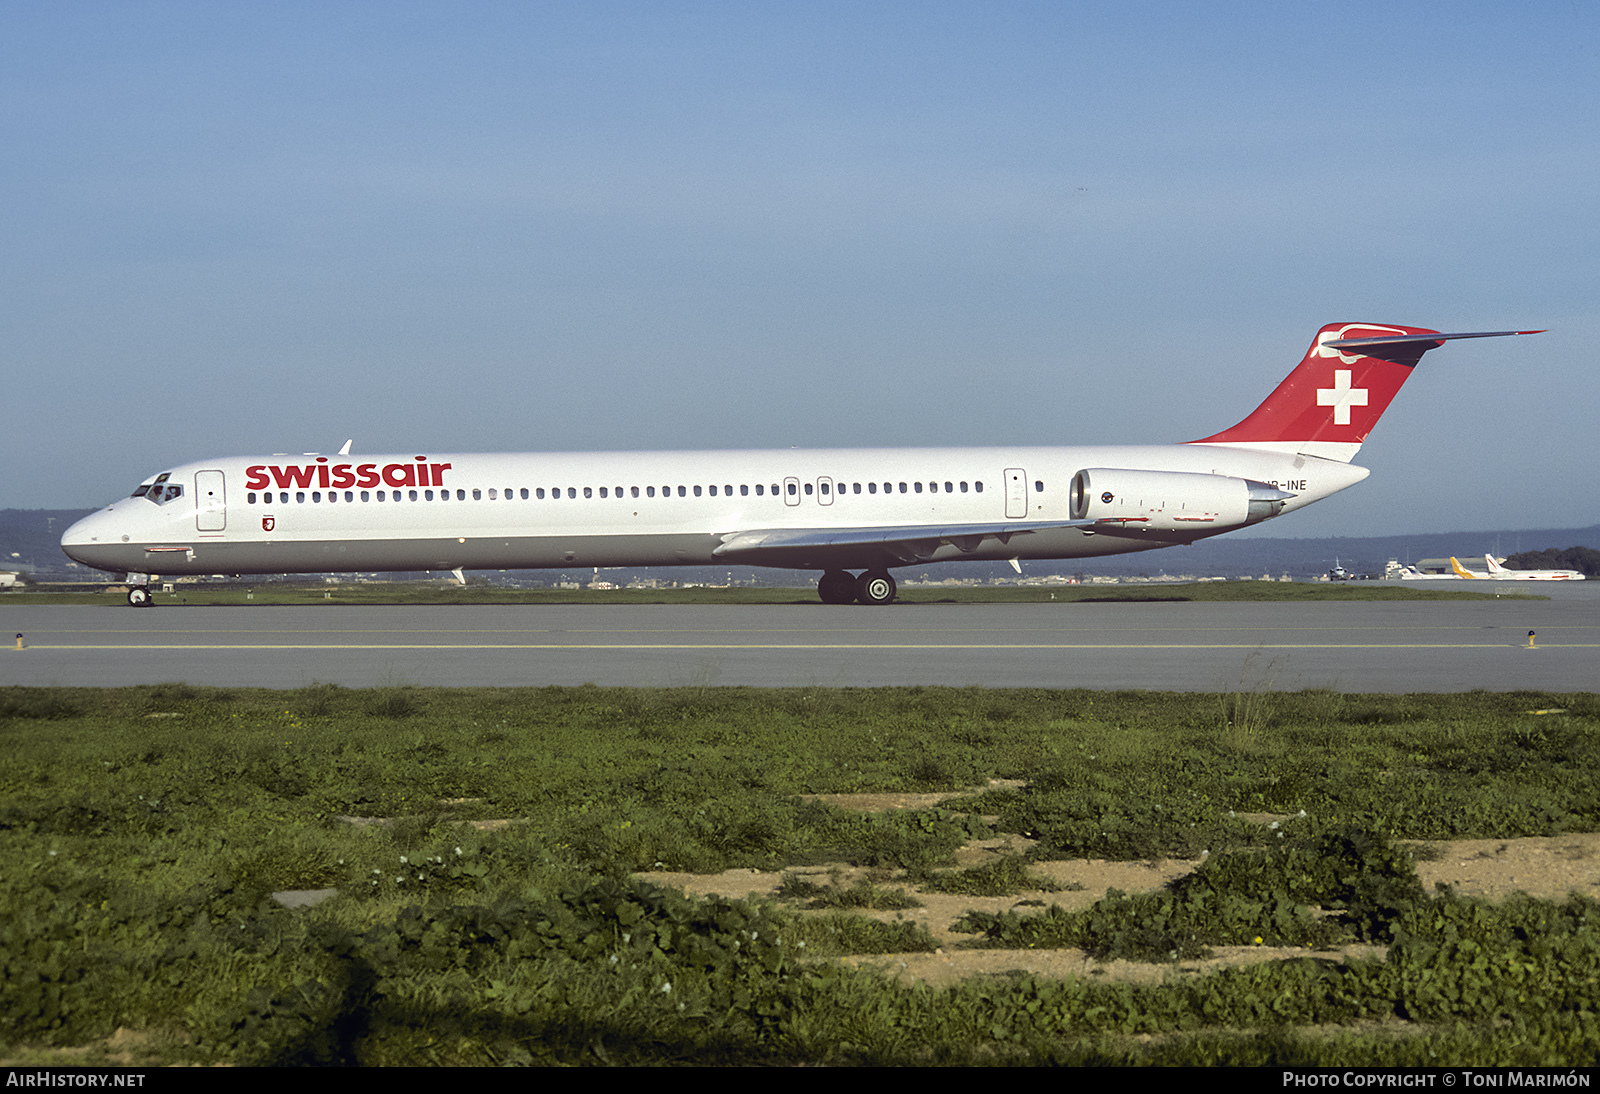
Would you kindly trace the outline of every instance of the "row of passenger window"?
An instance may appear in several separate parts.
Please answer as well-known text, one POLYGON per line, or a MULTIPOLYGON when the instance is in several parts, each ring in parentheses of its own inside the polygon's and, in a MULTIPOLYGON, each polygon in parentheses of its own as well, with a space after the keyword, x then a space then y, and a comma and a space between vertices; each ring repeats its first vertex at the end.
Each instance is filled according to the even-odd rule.
MULTIPOLYGON (((406 500, 401 490, 354 491, 344 490, 342 500, 347 503, 391 500, 396 502, 406 500)), ((293 495, 294 503, 320 503, 324 501, 324 491, 296 491, 293 495)), ((275 495, 279 503, 288 504, 291 500, 291 493, 266 491, 259 495, 259 504, 273 504, 275 495)), ((405 492, 411 501, 436 499, 436 491, 411 489, 405 492)), ((326 503, 338 503, 341 499, 340 492, 329 489, 326 493, 326 503)), ((437 499, 443 501, 451 500, 451 490, 438 490, 437 499)), ((472 500, 482 500, 485 492, 479 488, 470 491, 472 500)), ((249 491, 246 495, 247 504, 258 504, 258 494, 249 491)), ((486 492, 489 500, 499 500, 499 490, 492 488, 486 492)), ((467 500, 468 490, 456 490, 455 500, 467 500)), ((515 496, 512 488, 504 490, 504 500, 513 500, 515 496)), ((523 499, 530 498, 530 491, 525 488, 520 492, 523 499)))
MULTIPOLYGON (((790 497, 798 497, 801 491, 806 495, 879 494, 879 482, 835 483, 825 479, 816 483, 789 481, 780 489, 780 484, 754 484, 754 496, 778 496, 785 490, 790 497)), ((657 498, 657 486, 624 487, 552 487, 547 494, 551 500, 562 499, 590 498, 627 497, 657 498)), ((342 500, 347 503, 372 501, 435 500, 451 501, 451 490, 411 489, 402 494, 402 490, 342 491, 342 500)), ((455 489, 454 500, 486 500, 544 500, 547 496, 546 488, 506 488, 503 492, 495 488, 455 489)), ((719 496, 719 485, 669 486, 660 487, 660 497, 684 497, 719 496)), ((941 482, 881 483, 882 494, 940 493, 941 482)), ((318 503, 336 503, 341 500, 340 491, 294 491, 293 502, 318 503)), ((944 493, 969 493, 969 483, 946 481, 941 484, 944 493)), ((260 504, 272 504, 275 495, 272 490, 259 494, 260 504)), ((752 488, 748 483, 737 486, 738 496, 751 496, 752 488)), ((735 485, 725 484, 720 487, 721 496, 734 496, 735 485)), ((278 503, 290 504, 290 491, 276 492, 278 503)), ((974 481, 970 486, 972 492, 983 493, 982 481, 974 481)), ((247 504, 258 504, 258 493, 246 493, 247 504)), ((1043 482, 1035 482, 1035 490, 1043 491, 1043 482)))

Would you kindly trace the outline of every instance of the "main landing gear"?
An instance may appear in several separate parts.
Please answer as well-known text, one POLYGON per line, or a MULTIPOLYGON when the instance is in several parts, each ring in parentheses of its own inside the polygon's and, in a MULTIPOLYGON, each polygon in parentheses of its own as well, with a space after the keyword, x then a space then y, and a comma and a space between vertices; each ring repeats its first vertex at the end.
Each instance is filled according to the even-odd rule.
POLYGON ((856 602, 871 605, 885 605, 895 600, 897 585, 887 570, 868 571, 857 577, 845 571, 830 570, 823 573, 818 583, 819 596, 825 604, 842 604, 856 602))

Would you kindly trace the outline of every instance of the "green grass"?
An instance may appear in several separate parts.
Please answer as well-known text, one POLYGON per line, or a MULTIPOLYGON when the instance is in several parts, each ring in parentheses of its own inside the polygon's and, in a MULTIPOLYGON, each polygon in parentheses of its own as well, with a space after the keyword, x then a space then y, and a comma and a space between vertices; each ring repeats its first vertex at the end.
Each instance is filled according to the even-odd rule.
POLYGON ((1510 837, 1600 830, 1600 698, 1593 694, 1346 695, 1327 691, 1277 693, 1256 707, 1248 735, 1229 727, 1229 697, 1167 693, 913 688, 863 689, 226 689, 161 684, 125 689, 0 688, 0 1052, 8 1061, 61 1062, 70 1046, 102 1047, 118 1027, 143 1032, 152 1063, 783 1063, 1174 1062, 1579 1064, 1600 1049, 1600 909, 1581 899, 1487 905, 1421 890, 1396 840, 1510 837), (1210 853, 1205 867, 1161 894, 1111 895, 1084 914, 967 916, 975 942, 1007 949, 1075 944, 1105 956, 1183 962, 1215 945, 1367 939, 1388 945, 1388 961, 1280 962, 1146 986, 1094 979, 987 978, 944 990, 909 988, 826 959, 831 954, 930 950, 923 928, 758 901, 689 899, 629 879, 638 870, 782 869, 840 862, 873 869, 871 886, 833 887, 832 906, 884 907, 910 879, 941 877, 972 894, 1013 891, 1028 880, 1023 859, 986 871, 952 871, 953 851, 998 831, 1036 839, 1035 857, 1142 858, 1210 853), (853 814, 804 796, 841 792, 959 790, 995 779, 1024 781, 917 811, 853 814), (293 913, 268 899, 276 889, 329 887, 338 897, 293 913), (1243 813, 1291 817, 1274 830, 1243 813))
MULTIPOLYGON (((512 589, 488 585, 427 582, 341 583, 337 584, 237 583, 178 585, 173 593, 153 592, 153 604, 191 606, 533 604, 634 605, 649 604, 737 605, 804 604, 824 608, 812 587, 765 587, 595 590, 542 588, 512 589)), ((900 586, 897 605, 996 603, 1157 602, 1183 601, 1228 602, 1527 599, 1548 599, 1537 594, 1416 588, 1392 582, 1329 583, 1232 581, 1171 584, 1049 586, 900 586)), ((122 592, 87 591, 62 585, 46 591, 0 592, 0 603, 125 606, 122 592)))

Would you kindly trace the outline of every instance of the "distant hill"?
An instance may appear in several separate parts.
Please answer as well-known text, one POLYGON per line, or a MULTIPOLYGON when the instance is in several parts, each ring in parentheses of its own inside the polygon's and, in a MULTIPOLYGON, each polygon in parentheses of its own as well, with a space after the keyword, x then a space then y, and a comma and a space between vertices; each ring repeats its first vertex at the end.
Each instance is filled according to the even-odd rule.
POLYGON ((43 510, 0 509, 0 570, 20 570, 35 574, 58 576, 74 573, 83 576, 94 572, 71 562, 61 551, 60 540, 63 530, 95 509, 43 510))
POLYGON ((1600 577, 1600 552, 1580 545, 1564 550, 1547 549, 1540 551, 1530 551, 1512 555, 1505 559, 1506 568, 1514 570, 1566 569, 1576 570, 1591 578, 1600 577))
MULTIPOLYGON (((1381 537, 1281 538, 1234 539, 1225 535, 1193 545, 1110 558, 1022 563, 1024 576, 1067 574, 1241 576, 1283 575, 1307 580, 1325 572, 1337 561, 1352 573, 1379 572, 1390 558, 1405 561, 1452 556, 1481 559, 1486 552, 1501 557, 1527 552, 1562 551, 1578 546, 1600 547, 1599 524, 1583 528, 1532 530, 1466 531, 1381 537)), ((59 539, 64 528, 94 509, 36 510, 0 509, 0 569, 18 569, 43 576, 86 575, 93 572, 73 564, 60 552, 59 539)), ((730 575, 742 582, 754 576, 764 585, 810 584, 814 577, 796 571, 756 570, 746 567, 688 567, 684 568, 629 568, 603 571, 607 579, 622 583, 636 575, 672 581, 723 582, 730 575)), ((902 580, 1007 577, 1016 576, 1006 563, 948 563, 905 567, 897 572, 902 580)), ((556 581, 559 571, 514 571, 509 574, 538 582, 556 581)), ((586 583, 593 575, 588 567, 573 567, 566 577, 586 583)))

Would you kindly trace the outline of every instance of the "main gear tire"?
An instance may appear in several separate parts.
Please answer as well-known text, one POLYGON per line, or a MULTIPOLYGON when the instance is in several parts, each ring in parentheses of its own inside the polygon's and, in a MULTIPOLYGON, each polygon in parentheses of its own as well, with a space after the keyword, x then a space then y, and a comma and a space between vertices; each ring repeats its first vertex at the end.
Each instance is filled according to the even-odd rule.
POLYGON ((847 604, 857 599, 856 579, 849 573, 844 571, 826 571, 819 580, 818 585, 819 596, 824 603, 833 604, 847 604))
POLYGON ((862 605, 885 605, 893 602, 897 593, 897 586, 892 576, 886 571, 868 571, 860 576, 855 582, 855 597, 862 605))

